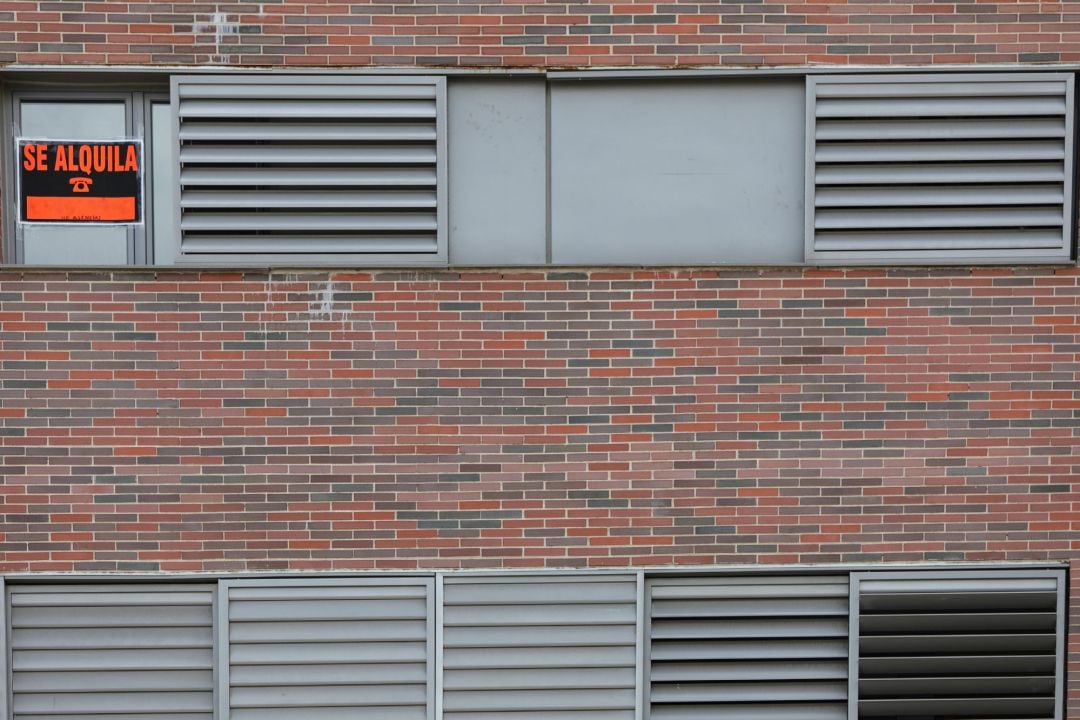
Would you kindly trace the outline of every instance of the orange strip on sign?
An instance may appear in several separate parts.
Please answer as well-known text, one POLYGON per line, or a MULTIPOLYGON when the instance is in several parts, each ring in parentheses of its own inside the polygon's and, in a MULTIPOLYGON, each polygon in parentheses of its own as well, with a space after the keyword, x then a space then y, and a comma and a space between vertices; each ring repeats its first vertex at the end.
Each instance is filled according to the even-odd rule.
POLYGON ((53 197, 27 196, 26 201, 26 220, 35 221, 114 221, 134 221, 136 217, 135 197, 53 197))

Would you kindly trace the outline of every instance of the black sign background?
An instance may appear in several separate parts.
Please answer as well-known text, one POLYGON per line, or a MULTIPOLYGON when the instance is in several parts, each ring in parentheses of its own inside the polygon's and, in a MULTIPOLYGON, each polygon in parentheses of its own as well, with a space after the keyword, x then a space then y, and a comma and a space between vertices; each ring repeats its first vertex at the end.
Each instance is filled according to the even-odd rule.
POLYGON ((19 175, 20 221, 26 223, 130 224, 142 222, 142 170, 143 164, 142 143, 134 140, 116 141, 65 141, 20 139, 17 144, 19 175), (113 160, 114 169, 96 170, 92 161, 80 170, 79 156, 81 147, 90 147, 89 157, 94 158, 94 148, 98 148, 99 159, 107 153, 113 160), (28 152, 37 164, 37 146, 45 146, 45 169, 27 169, 28 156, 24 154, 26 146, 36 146, 28 152), (135 148, 138 170, 122 170, 130 148, 135 148), (74 158, 68 157, 68 169, 55 169, 60 146, 64 148, 65 157, 74 154, 74 158), (86 192, 75 192, 77 185, 71 182, 76 178, 90 178, 86 192), (130 203, 125 199, 134 199, 133 210, 130 203))

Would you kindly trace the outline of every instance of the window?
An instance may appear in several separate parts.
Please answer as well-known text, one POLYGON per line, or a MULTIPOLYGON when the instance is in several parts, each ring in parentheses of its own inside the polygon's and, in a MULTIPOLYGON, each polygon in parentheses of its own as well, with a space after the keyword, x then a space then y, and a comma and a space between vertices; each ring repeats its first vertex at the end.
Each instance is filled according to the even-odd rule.
POLYGON ((10 96, 10 137, 6 138, 7 146, 14 151, 16 139, 96 142, 133 139, 144 142, 142 167, 139 181, 142 185, 143 208, 139 222, 125 225, 84 224, 75 227, 61 222, 21 223, 17 208, 18 160, 13 160, 8 169, 6 225, 4 255, 5 262, 34 265, 89 265, 93 266, 142 265, 171 262, 171 254, 162 255, 152 239, 156 237, 168 238, 170 234, 163 199, 169 197, 168 186, 156 176, 168 165, 160 150, 168 146, 169 131, 161 126, 162 110, 168 108, 167 97, 146 92, 110 91, 15 91, 10 96))

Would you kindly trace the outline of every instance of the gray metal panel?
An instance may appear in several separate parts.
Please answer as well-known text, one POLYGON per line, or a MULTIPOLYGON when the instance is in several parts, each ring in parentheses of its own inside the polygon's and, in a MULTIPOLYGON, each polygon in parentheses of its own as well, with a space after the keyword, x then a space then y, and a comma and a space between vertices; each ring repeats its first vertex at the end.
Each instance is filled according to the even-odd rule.
POLYGON ((633 720, 635 714, 637 657, 637 581, 634 575, 571 575, 536 577, 446 577, 444 581, 443 626, 443 713, 446 720, 473 720, 479 717, 525 720, 570 717, 592 720, 633 720))
POLYGON ((450 259, 456 265, 510 265, 543 264, 546 259, 547 146, 546 111, 546 83, 541 79, 492 80, 450 79, 448 90, 450 259))
POLYGON ((326 719, 369 713, 374 717, 413 718, 420 720, 430 717, 432 605, 433 582, 430 578, 342 579, 329 580, 224 581, 228 624, 227 713, 234 720, 284 717, 291 713, 326 719))
POLYGON ((947 74, 892 76, 823 76, 807 78, 806 259, 824 263, 891 263, 909 261, 958 261, 1000 262, 1068 260, 1072 249, 1073 77, 1069 74, 947 74))
POLYGON ((750 81, 680 81, 669 79, 661 82, 555 84, 551 88, 552 262, 563 264, 773 264, 801 262, 803 132, 802 127, 804 87, 788 79, 765 83, 750 81))
POLYGON ((848 667, 846 641, 848 630, 848 582, 846 576, 772 577, 737 577, 652 578, 648 583, 650 602, 650 704, 652 720, 691 720, 708 717, 815 718, 840 720, 846 716, 848 667))
POLYGON ((1062 714, 1061 664, 1063 637, 1059 635, 1064 611, 1064 572, 986 572, 856 573, 851 577, 858 604, 858 648, 851 668, 858 673, 857 703, 853 702, 853 717, 923 718, 928 717, 972 718, 999 717, 1058 720, 1062 714))
POLYGON ((274 75, 242 78, 181 76, 172 79, 172 103, 177 131, 178 169, 179 260, 201 262, 282 262, 296 264, 337 262, 445 264, 447 255, 445 79, 436 77, 305 77, 274 75))
POLYGON ((212 720, 214 695, 213 590, 211 586, 141 584, 102 586, 9 586, 11 669, 13 719, 73 720, 137 715, 152 720, 212 720))

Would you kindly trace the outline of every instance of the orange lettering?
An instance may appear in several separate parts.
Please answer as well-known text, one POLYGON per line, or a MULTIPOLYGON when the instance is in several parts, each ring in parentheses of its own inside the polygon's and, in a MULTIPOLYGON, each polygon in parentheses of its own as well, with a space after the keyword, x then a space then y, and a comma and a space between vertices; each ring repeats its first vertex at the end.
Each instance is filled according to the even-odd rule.
POLYGON ((69 171, 67 156, 64 145, 58 145, 56 157, 54 163, 54 171, 69 171))
POLYGON ((128 145, 125 162, 123 169, 124 172, 135 171, 139 171, 136 149, 134 145, 128 145))

